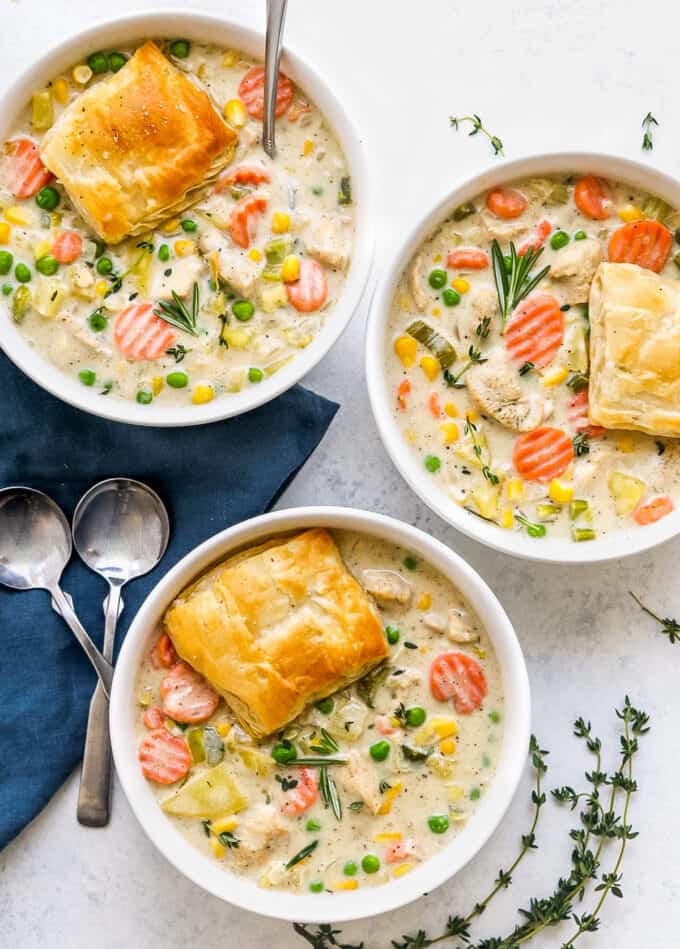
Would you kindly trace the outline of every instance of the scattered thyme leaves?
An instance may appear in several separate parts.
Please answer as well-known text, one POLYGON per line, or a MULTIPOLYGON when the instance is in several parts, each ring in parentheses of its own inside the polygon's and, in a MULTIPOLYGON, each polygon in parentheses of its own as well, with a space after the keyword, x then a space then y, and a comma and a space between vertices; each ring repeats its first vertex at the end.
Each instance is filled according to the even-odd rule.
POLYGON ((450 125, 458 131, 462 123, 471 123, 471 129, 469 133, 469 137, 477 135, 480 132, 488 138, 493 149, 494 155, 503 155, 503 144, 500 138, 489 131, 485 127, 480 116, 474 113, 470 115, 457 117, 449 116, 450 125))
POLYGON ((464 388, 464 384, 459 381, 466 372, 474 365, 478 364, 480 365, 487 362, 487 358, 482 357, 482 353, 471 344, 468 351, 468 360, 460 371, 456 374, 451 373, 448 369, 444 371, 443 375, 447 386, 454 388, 464 388))
POLYGON ((642 150, 653 150, 653 127, 659 125, 658 121, 651 112, 648 112, 644 118, 642 123, 642 127, 644 131, 642 142, 642 150))
POLYGON ((661 633, 668 637, 670 643, 673 644, 680 641, 680 623, 673 618, 669 617, 662 618, 642 603, 640 599, 631 591, 628 592, 642 611, 644 612, 657 622, 661 627, 661 633))

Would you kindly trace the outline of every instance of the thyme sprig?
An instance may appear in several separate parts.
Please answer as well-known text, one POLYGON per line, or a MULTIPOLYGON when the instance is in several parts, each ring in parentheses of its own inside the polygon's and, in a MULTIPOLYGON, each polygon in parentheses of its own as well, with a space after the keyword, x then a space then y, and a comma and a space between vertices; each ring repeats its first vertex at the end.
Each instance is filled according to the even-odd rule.
POLYGON ((477 437, 477 427, 473 421, 467 415, 464 427, 464 434, 469 436, 472 442, 474 453, 481 465, 482 476, 491 484, 495 485, 499 484, 499 478, 491 469, 488 463, 484 460, 482 448, 477 437))
POLYGON ((484 126, 482 120, 479 115, 475 114, 458 117, 449 116, 450 125, 458 131, 462 123, 470 123, 472 127, 469 136, 477 135, 480 132, 488 138, 493 149, 494 155, 503 155, 503 144, 500 138, 487 130, 484 126))
POLYGON ((474 365, 481 365, 489 360, 482 356, 482 352, 476 349, 472 343, 468 350, 468 360, 460 371, 455 375, 447 369, 443 374, 446 385, 453 388, 464 388, 464 384, 459 381, 466 372, 474 365))
POLYGON ((653 150, 653 127, 659 125, 658 121, 651 112, 648 112, 644 118, 642 123, 642 127, 644 131, 642 143, 642 150, 653 150))
POLYGON ((171 302, 159 301, 154 313, 169 324, 194 336, 198 336, 197 323, 199 308, 199 294, 198 285, 195 281, 192 292, 191 311, 173 289, 171 302))
POLYGON ((661 627, 661 633, 668 637, 670 643, 673 644, 680 641, 680 623, 671 617, 662 618, 644 605, 638 597, 631 591, 628 592, 640 608, 643 611, 657 622, 661 627))
POLYGON ((518 305, 544 278, 550 270, 550 264, 537 273, 531 272, 543 252, 543 247, 530 246, 523 255, 518 255, 514 242, 509 245, 510 253, 506 259, 498 242, 495 238, 491 246, 493 272, 499 303, 503 331, 510 315, 518 305))

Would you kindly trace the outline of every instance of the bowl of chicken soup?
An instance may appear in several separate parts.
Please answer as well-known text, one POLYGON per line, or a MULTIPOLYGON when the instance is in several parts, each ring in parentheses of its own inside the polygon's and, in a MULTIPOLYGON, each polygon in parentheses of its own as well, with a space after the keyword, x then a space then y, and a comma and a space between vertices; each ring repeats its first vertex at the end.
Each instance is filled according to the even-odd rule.
POLYGON ((483 845, 506 812, 524 767, 529 738, 530 702, 526 668, 515 633, 498 600, 473 569, 447 547, 413 527, 387 517, 358 510, 320 507, 295 509, 264 515, 222 532, 185 557, 156 587, 133 622, 118 660, 111 698, 111 738, 118 776, 139 822, 157 847, 182 872, 210 893, 246 909, 288 920, 339 921, 374 915, 410 902, 455 874, 483 845))
POLYGON ((679 184, 667 175, 633 161, 599 154, 561 153, 502 163, 456 187, 412 228, 382 280, 372 306, 366 337, 367 378, 371 403, 384 445, 405 479, 432 510, 465 533, 498 550, 532 559, 567 563, 606 560, 645 550, 673 537, 680 528, 680 366, 676 356, 680 341, 679 184))
POLYGON ((43 55, 4 96, 0 134, 0 344, 13 361, 42 387, 86 412, 133 424, 166 426, 199 424, 243 413, 287 390, 324 356, 349 322, 364 290, 372 253, 368 177, 362 141, 341 104, 314 69, 285 49, 278 86, 276 156, 269 159, 261 146, 264 36, 240 25, 200 14, 171 12, 127 16, 87 29, 43 55))

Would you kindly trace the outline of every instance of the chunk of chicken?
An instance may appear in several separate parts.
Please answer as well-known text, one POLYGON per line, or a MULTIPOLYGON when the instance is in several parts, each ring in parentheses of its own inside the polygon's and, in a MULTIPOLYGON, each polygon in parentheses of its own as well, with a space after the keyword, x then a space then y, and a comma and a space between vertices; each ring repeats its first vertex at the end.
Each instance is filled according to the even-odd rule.
POLYGON ((466 613, 455 609, 450 609, 447 616, 440 613, 429 613, 424 616, 423 622, 426 627, 441 634, 445 634, 453 643, 470 643, 479 641, 479 633, 471 630, 465 620, 466 613))
POLYGON ((170 275, 166 277, 164 270, 158 270, 154 277, 151 290, 151 295, 154 299, 171 300, 173 291, 180 297, 186 297, 190 292, 194 283, 198 280, 202 267, 202 261, 196 257, 187 257, 185 258, 176 258, 172 263, 170 275))
POLYGON ((416 308, 420 311, 425 310, 428 304, 428 296, 424 288, 423 260, 421 255, 417 254, 413 259, 408 269, 407 276, 407 284, 416 308))
POLYGON ((595 273, 602 259, 602 247, 599 241, 590 238, 580 241, 576 241, 570 244, 556 254, 552 264, 549 276, 553 281, 557 281, 567 304, 575 304, 587 302, 589 297, 590 289, 595 273))
POLYGON ((351 751, 347 764, 337 769, 337 776, 342 788, 351 795, 363 801, 373 815, 377 815, 382 804, 377 774, 373 766, 366 757, 357 751, 351 751))
POLYGON ((487 236, 491 239, 495 238, 501 241, 505 241, 514 239, 519 235, 529 231, 527 222, 524 217, 505 220, 497 217, 491 213, 488 209, 483 209, 480 214, 487 236))
POLYGON ((405 607, 410 605, 413 594, 413 589, 410 583, 398 573, 390 570, 366 569, 362 573, 362 579, 365 589, 377 600, 380 605, 397 605, 405 607))
POLYGON ((455 330, 459 341, 468 345, 473 342, 478 343, 477 328, 487 319, 493 322, 499 311, 498 298, 495 290, 487 287, 482 287, 470 293, 466 300, 466 305, 457 315, 455 330))
POLYGON ((420 684, 422 678, 420 672, 411 668, 401 670, 395 670, 389 677, 386 684, 390 689, 396 692, 402 692, 406 691, 413 686, 420 684))
POLYGON ((200 246, 203 252, 209 256, 214 254, 220 276, 228 283, 231 288, 244 297, 252 297, 259 274, 260 267, 257 262, 250 259, 245 251, 227 243, 218 230, 214 228, 204 231, 200 239, 200 246))
POLYGON ((278 810, 272 805, 263 803, 249 809, 247 818, 238 824, 238 828, 236 832, 240 842, 238 847, 231 850, 234 860, 243 867, 262 863, 265 859, 269 858, 276 844, 288 838, 289 832, 288 825, 278 810))
POLYGON ((495 362, 473 367, 465 376, 468 393, 483 413, 491 416, 505 427, 516 432, 525 432, 537 428, 551 411, 551 404, 536 394, 524 392, 516 377, 516 372, 510 368, 495 362))
POLYGON ((339 270, 343 270, 347 267, 350 257, 351 235, 352 226, 350 218, 344 215, 321 214, 317 220, 312 224, 309 235, 304 238, 305 246, 308 254, 330 267, 339 270))

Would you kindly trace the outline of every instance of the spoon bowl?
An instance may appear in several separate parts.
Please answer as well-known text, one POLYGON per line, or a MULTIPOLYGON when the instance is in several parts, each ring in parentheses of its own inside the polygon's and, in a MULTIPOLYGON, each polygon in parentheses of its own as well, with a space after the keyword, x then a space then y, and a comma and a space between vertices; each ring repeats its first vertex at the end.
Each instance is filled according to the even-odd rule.
POLYGON ((49 589, 60 577, 72 551, 71 534, 68 523, 61 509, 44 493, 32 488, 20 486, 12 486, 0 490, 0 583, 13 589, 26 590, 37 588, 49 589))

